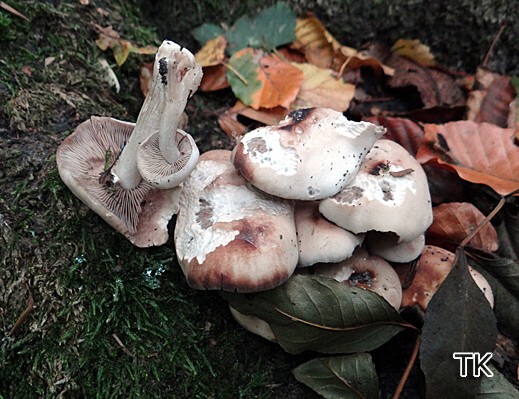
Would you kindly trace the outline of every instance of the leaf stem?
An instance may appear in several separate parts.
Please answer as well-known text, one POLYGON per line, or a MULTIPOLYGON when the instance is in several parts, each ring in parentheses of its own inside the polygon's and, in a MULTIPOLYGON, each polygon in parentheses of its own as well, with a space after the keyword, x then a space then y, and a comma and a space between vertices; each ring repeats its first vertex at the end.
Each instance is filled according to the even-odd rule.
POLYGON ((221 63, 232 72, 233 72, 247 87, 248 83, 247 79, 228 63, 223 61, 221 63))
POLYGON ((400 396, 410 374, 412 368, 415 362, 418 355, 419 350, 421 341, 421 335, 418 335, 410 358, 407 366, 401 378, 393 396, 392 399, 398 399, 400 396))
POLYGON ((504 196, 502 196, 499 202, 496 206, 486 217, 465 239, 461 242, 458 248, 464 248, 474 237, 501 209, 505 204, 508 198, 515 195, 519 193, 519 189, 517 189, 512 192, 504 196))

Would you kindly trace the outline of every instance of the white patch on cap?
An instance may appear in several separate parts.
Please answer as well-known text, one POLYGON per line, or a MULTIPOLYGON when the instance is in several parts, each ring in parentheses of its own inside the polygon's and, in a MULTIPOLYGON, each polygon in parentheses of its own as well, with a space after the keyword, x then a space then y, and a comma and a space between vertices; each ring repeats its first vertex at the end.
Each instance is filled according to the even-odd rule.
POLYGON ((300 162, 300 158, 296 150, 282 145, 280 139, 281 137, 279 133, 266 127, 266 128, 251 132, 244 136, 242 140, 244 147, 244 153, 248 154, 251 161, 261 166, 273 169, 279 174, 288 176, 296 174, 298 165, 300 162))

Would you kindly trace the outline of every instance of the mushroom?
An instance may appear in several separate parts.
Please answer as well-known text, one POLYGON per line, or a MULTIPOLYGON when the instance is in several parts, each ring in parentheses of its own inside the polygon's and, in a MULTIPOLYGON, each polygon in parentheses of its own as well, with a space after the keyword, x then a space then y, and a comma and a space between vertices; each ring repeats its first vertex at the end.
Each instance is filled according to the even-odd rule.
POLYGON ((299 254, 298 266, 303 267, 312 265, 316 263, 334 263, 339 262, 351 256, 355 248, 362 243, 364 236, 363 234, 356 235, 326 220, 318 211, 319 202, 315 201, 300 201, 296 203, 295 214, 296 231, 298 240, 299 254))
MULTIPOLYGON (((128 238, 132 243, 140 247, 164 244, 168 238, 167 225, 173 214, 177 213, 180 188, 172 188, 161 191, 142 179, 137 166, 137 152, 140 144, 163 126, 167 126, 169 119, 173 113, 170 109, 172 96, 179 93, 173 89, 174 84, 167 84, 167 79, 175 75, 174 68, 164 69, 160 60, 170 57, 176 51, 183 53, 188 52, 172 42, 166 41, 160 46, 155 58, 153 83, 140 111, 136 124, 128 123, 105 117, 93 117, 79 125, 75 131, 62 142, 57 151, 57 166, 62 179, 72 192, 113 227, 128 238)), ((185 79, 193 77, 190 71, 184 70, 185 79)), ((196 78, 192 78, 194 83, 189 89, 196 89, 196 78)), ((178 121, 171 121, 175 126, 174 137, 179 135, 175 132, 178 121)), ((181 152, 187 155, 187 151, 183 146, 181 152)), ((186 140, 179 140, 181 145, 185 145, 186 140)), ((185 106, 185 101, 178 105, 185 106)), ((198 153, 194 148, 191 153, 198 153)), ((182 113, 183 109, 174 111, 182 113)))
POLYGON ((160 188, 170 188, 178 186, 189 174, 196 165, 199 155, 198 149, 192 137, 184 131, 178 128, 182 120, 182 116, 189 97, 198 89, 202 76, 202 68, 196 61, 193 54, 186 49, 173 42, 166 41, 161 47, 158 63, 158 73, 154 75, 161 83, 154 86, 155 92, 149 93, 161 98, 160 106, 162 107, 158 129, 154 129, 138 147, 137 152, 137 165, 140 173, 145 180, 160 188))
MULTIPOLYGON (((407 265, 397 265, 395 268, 401 280, 403 287, 408 286, 403 291, 402 303, 401 308, 416 307, 423 312, 425 312, 428 304, 434 294, 452 269, 455 257, 455 254, 442 248, 430 245, 425 245, 421 256, 416 265, 414 272, 414 276, 410 284, 407 280, 409 269, 407 265)), ((485 296, 491 307, 495 305, 492 290, 489 283, 479 272, 468 266, 470 272, 476 283, 485 296)))
POLYGON ((392 306, 398 310, 400 306, 402 298, 402 289, 399 276, 390 264, 383 259, 377 256, 370 255, 365 248, 360 247, 356 249, 351 257, 341 262, 334 264, 320 264, 315 266, 315 274, 329 277, 346 284, 370 290, 383 297, 392 306))
POLYGON ((341 112, 323 108, 309 108, 291 112, 279 125, 260 127, 246 134, 233 150, 232 160, 236 168, 251 184, 270 194, 289 199, 308 200, 322 199, 338 193, 352 180, 360 166, 361 161, 377 139, 385 133, 385 128, 368 122, 356 122, 347 120, 341 112))
POLYGON ((286 281, 294 272, 298 259, 298 252, 294 218, 294 211, 292 202, 268 195, 249 186, 244 178, 238 174, 230 161, 231 152, 224 150, 211 150, 201 155, 198 164, 183 184, 183 190, 180 197, 180 210, 176 222, 174 240, 178 260, 189 284, 192 288, 246 292, 256 292, 276 287, 286 281))
POLYGON ((398 236, 393 233, 383 233, 372 231, 367 234, 365 245, 369 252, 371 254, 379 256, 390 262, 402 263, 409 262, 417 258, 421 254, 425 244, 425 234, 421 234, 416 238, 412 240, 398 242, 398 236))
POLYGON ((382 232, 392 232, 398 236, 398 243, 415 240, 424 233, 433 220, 430 196, 426 176, 420 164, 401 146, 395 142, 388 140, 378 140, 364 160, 358 173, 345 189, 332 197, 322 200, 319 207, 320 212, 329 220, 354 233, 364 233, 372 230, 382 232))

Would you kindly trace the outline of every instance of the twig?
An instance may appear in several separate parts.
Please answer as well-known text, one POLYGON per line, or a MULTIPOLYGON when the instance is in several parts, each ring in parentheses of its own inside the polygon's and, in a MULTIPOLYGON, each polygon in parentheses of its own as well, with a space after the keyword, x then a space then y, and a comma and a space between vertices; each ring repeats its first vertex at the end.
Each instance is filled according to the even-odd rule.
POLYGON ((418 335, 410 358, 407 366, 401 378, 393 396, 393 399, 398 399, 402 391, 407 380, 418 355, 421 339, 421 335, 418 335))
POLYGON ((495 46, 498 41, 504 30, 508 24, 508 21, 505 21, 502 25, 491 44, 484 59, 482 66, 486 68, 489 58, 495 46))
POLYGON ((27 301, 27 304, 25 309, 19 317, 14 325, 11 329, 8 334, 9 337, 12 337, 25 321, 32 310, 34 305, 34 301, 31 293, 28 286, 27 285, 27 289, 29 293, 29 297, 27 301))
POLYGON ((0 8, 2 8, 7 11, 23 19, 28 22, 29 22, 29 19, 24 15, 12 7, 6 4, 5 2, 1 1, 0 2, 0 8))
POLYGON ((125 353, 129 356, 134 358, 135 356, 122 342, 116 334, 115 333, 111 335, 116 341, 125 353))

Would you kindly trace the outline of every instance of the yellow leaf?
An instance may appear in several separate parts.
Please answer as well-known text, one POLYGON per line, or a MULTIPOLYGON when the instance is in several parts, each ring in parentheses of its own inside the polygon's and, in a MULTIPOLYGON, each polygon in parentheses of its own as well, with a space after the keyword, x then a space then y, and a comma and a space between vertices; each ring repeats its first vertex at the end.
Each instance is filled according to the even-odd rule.
POLYGON ((318 19, 314 15, 306 18, 298 18, 296 22, 295 35, 296 33, 296 40, 293 44, 293 47, 305 54, 307 60, 313 64, 323 68, 328 68, 332 67, 335 50, 330 39, 333 39, 326 30, 318 19))
POLYGON ((346 110, 355 93, 355 86, 344 82, 341 78, 337 78, 337 74, 333 71, 329 69, 323 69, 311 64, 307 64, 293 63, 293 65, 302 71, 304 75, 303 81, 300 89, 292 108, 323 107, 330 108, 341 112, 346 110))
POLYGON ((225 57, 225 49, 227 45, 226 39, 222 34, 214 39, 208 40, 201 50, 196 53, 195 57, 198 63, 203 67, 215 66, 221 64, 225 57))
POLYGON ((433 55, 430 51, 429 47, 423 44, 418 40, 414 40, 398 39, 393 45, 391 51, 399 55, 404 56, 422 65, 430 67, 435 66, 436 62, 433 55))

